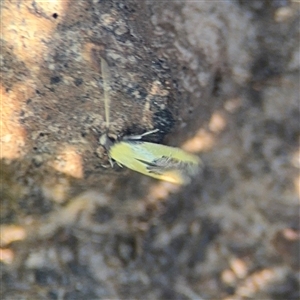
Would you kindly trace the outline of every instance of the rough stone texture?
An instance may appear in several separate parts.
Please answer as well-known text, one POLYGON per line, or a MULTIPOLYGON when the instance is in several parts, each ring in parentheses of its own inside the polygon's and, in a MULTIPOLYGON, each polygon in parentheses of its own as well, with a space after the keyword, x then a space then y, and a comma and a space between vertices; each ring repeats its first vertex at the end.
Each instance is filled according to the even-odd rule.
POLYGON ((1 219, 1 299, 293 299, 299 298, 299 199, 300 195, 299 156, 299 4, 294 1, 137 1, 6 1, 1 2, 1 219), (158 182, 129 170, 108 167, 107 155, 97 140, 105 130, 102 79, 99 62, 100 55, 108 61, 112 75, 111 133, 120 135, 141 133, 155 128, 161 131, 149 140, 182 147, 201 156, 204 162, 203 173, 188 186, 181 188, 158 182))

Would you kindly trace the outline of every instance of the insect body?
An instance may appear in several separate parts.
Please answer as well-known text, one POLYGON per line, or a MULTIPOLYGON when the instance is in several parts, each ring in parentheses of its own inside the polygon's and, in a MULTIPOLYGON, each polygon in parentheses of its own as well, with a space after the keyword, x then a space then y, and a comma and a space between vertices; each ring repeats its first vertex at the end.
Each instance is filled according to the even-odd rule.
POLYGON ((116 143, 110 148, 109 153, 112 159, 116 160, 118 163, 148 176, 178 184, 188 183, 190 181, 190 177, 196 174, 197 172, 200 161, 196 156, 189 154, 179 148, 171 147, 159 144, 133 140, 127 139, 129 140, 122 140, 116 143))
MULTIPOLYGON (((200 163, 200 159, 196 156, 188 153, 178 148, 168 146, 159 144, 142 141, 142 137, 158 131, 157 129, 136 136, 126 136, 121 139, 114 141, 106 134, 102 135, 100 138, 100 142, 107 150, 110 158, 117 162, 120 165, 154 178, 167 181, 178 184, 184 184, 189 182, 191 177, 197 173, 200 163)), ((106 124, 108 130, 109 122, 109 86, 107 82, 110 78, 109 71, 106 61, 101 58, 101 66, 104 85, 104 96, 106 116, 106 124)))

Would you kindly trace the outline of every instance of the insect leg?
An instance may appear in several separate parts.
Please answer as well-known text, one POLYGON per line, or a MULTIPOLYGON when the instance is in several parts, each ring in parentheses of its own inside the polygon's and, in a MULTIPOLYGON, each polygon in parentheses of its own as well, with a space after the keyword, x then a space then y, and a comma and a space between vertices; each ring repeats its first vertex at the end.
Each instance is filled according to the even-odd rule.
POLYGON ((151 135, 149 134, 155 133, 159 131, 159 129, 155 129, 144 133, 140 135, 136 135, 126 136, 122 138, 125 140, 138 140, 143 139, 141 138, 147 135, 151 135))

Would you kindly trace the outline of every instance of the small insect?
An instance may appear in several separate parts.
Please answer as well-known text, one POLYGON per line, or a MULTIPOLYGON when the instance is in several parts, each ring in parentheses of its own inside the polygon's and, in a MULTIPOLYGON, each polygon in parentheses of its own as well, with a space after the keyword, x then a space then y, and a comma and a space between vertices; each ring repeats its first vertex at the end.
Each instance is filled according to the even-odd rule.
POLYGON ((190 182, 191 177, 197 174, 201 160, 196 156, 188 153, 179 148, 153 143, 142 141, 144 136, 160 131, 157 129, 146 132, 140 135, 125 136, 121 138, 113 138, 108 135, 108 133, 110 122, 110 99, 109 95, 110 89, 109 83, 110 79, 110 72, 106 61, 101 57, 101 69, 103 80, 104 94, 105 114, 106 126, 107 132, 100 137, 99 142, 107 150, 112 165, 112 160, 121 166, 125 166, 128 168, 154 178, 178 184, 186 184, 190 182))

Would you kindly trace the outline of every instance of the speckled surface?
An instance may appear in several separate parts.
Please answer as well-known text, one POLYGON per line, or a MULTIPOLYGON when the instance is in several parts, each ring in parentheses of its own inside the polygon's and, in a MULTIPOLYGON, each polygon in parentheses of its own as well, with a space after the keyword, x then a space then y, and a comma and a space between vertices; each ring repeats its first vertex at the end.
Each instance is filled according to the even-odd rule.
POLYGON ((108 1, 27 1, 1 2, 1 252, 1 299, 299 299, 299 179, 299 3, 284 1, 253 1, 174 2, 108 1), (98 144, 98 137, 105 131, 103 96, 103 85, 99 63, 100 55, 107 60, 112 74, 111 111, 111 133, 121 135, 130 133, 137 134, 158 127, 161 132, 149 139, 171 145, 181 145, 184 149, 200 155, 203 161, 202 173, 186 187, 177 187, 151 179, 117 166, 111 169, 104 149, 98 144))

